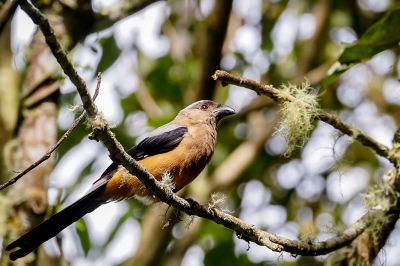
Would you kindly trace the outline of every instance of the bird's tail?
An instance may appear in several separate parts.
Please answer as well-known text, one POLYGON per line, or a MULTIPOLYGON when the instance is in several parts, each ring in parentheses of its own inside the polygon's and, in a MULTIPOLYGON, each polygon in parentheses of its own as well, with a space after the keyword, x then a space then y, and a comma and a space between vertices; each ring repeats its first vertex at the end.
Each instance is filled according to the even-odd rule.
POLYGON ((71 205, 47 219, 36 227, 22 236, 18 239, 11 243, 6 247, 6 251, 9 251, 18 248, 10 254, 10 259, 15 260, 24 256, 36 249, 40 245, 56 235, 65 228, 79 219, 86 214, 91 212, 104 203, 104 200, 99 200, 99 196, 102 191, 102 187, 93 190, 71 205))

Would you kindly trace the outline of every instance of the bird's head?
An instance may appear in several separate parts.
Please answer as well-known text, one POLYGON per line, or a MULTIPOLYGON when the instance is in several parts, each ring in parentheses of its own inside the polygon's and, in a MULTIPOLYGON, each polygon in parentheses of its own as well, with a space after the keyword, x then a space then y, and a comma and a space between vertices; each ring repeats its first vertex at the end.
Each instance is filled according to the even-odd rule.
POLYGON ((211 123, 217 125, 221 119, 227 116, 235 114, 235 110, 230 107, 214 102, 210 100, 202 100, 193 103, 188 106, 179 112, 178 116, 184 117, 192 121, 196 122, 200 122, 211 123))

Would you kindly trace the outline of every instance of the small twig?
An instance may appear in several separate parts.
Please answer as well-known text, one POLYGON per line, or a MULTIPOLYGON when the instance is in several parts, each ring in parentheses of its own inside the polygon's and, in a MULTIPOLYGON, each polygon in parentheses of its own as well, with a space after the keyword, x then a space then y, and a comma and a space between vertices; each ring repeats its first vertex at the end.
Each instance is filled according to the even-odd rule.
MULTIPOLYGON (((0 191, 8 187, 16 182, 25 175, 34 169, 42 163, 50 158, 51 154, 64 142, 80 123, 85 116, 86 115, 86 111, 84 110, 74 121, 71 126, 55 144, 49 148, 49 149, 40 159, 35 162, 18 174, 6 182, 0 185, 0 191)), ((101 80, 101 74, 99 73, 97 77, 97 84, 96 89, 93 96, 93 101, 97 98, 99 91, 101 80)))
MULTIPOLYGON (((336 116, 322 110, 318 110, 315 117, 320 120, 329 124, 343 133, 349 136, 375 151, 379 155, 387 159, 395 165, 398 163, 396 156, 391 153, 389 148, 363 133, 358 129, 343 121, 336 116)), ((294 96, 287 94, 282 94, 281 91, 272 86, 263 84, 253 80, 233 75, 225 71, 217 70, 212 77, 216 80, 219 80, 224 83, 227 83, 243 87, 253 90, 259 94, 268 96, 275 101, 279 103, 287 101, 292 101, 296 100, 294 96)))
POLYGON ((99 93, 101 82, 102 81, 101 78, 102 73, 100 71, 97 75, 96 81, 97 79, 96 88, 94 94, 92 98, 93 102, 95 101, 99 93))

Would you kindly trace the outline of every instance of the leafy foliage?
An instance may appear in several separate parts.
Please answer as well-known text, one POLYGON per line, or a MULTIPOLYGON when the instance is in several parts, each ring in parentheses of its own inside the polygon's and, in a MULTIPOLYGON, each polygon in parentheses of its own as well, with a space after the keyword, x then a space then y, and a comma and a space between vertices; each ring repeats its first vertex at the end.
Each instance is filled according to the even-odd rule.
POLYGON ((345 47, 338 60, 338 64, 334 65, 331 74, 324 78, 322 85, 323 87, 327 86, 338 79, 341 75, 349 69, 356 63, 370 59, 375 55, 387 49, 393 49, 399 47, 400 37, 400 9, 395 9, 387 14, 386 16, 368 28, 364 34, 354 43, 345 47))
POLYGON ((387 15, 368 29, 355 44, 353 44, 345 48, 345 49, 339 58, 339 62, 345 64, 359 62, 363 60, 370 59, 374 55, 384 50, 397 47, 400 41, 400 9, 395 9, 387 14, 387 15))

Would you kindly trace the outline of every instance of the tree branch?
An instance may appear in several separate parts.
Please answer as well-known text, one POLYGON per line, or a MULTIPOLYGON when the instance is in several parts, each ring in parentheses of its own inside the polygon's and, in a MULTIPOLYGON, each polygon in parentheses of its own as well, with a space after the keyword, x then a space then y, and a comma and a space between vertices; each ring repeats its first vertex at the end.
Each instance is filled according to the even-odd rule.
POLYGON ((25 0, 21 0, 20 3, 21 8, 27 13, 34 23, 40 26, 40 28, 51 51, 54 55, 59 64, 62 66, 64 72, 71 80, 71 81, 76 87, 81 98, 83 102, 84 107, 89 116, 92 117, 97 113, 97 109, 92 100, 89 93, 85 82, 77 73, 73 66, 70 62, 64 50, 61 46, 56 37, 46 17, 44 17, 38 9, 29 3, 25 0))
POLYGON ((207 36, 207 38, 199 38, 201 42, 200 45, 200 49, 199 53, 201 62, 200 79, 198 83, 196 99, 212 99, 214 94, 215 86, 216 82, 210 78, 214 69, 219 68, 222 55, 222 50, 230 16, 233 0, 220 0, 216 1, 212 12, 204 22, 204 28, 199 31, 202 36, 207 36))
POLYGON ((153 192, 153 196, 170 205, 190 215, 194 215, 211 220, 228 228, 233 230, 239 237, 247 241, 251 241, 277 252, 287 251, 299 255, 317 255, 326 253, 344 246, 351 242, 355 238, 364 230, 368 217, 373 216, 380 211, 370 212, 354 224, 341 235, 330 239, 326 241, 313 243, 303 241, 286 239, 264 231, 231 215, 227 214, 216 208, 209 208, 201 205, 193 200, 186 200, 178 196, 168 187, 159 182, 148 172, 130 156, 126 153, 121 144, 118 142, 106 121, 98 114, 97 109, 89 95, 85 82, 77 73, 61 48, 54 35, 46 18, 30 3, 24 1, 20 4, 23 9, 41 29, 54 55, 66 74, 77 88, 81 97, 85 110, 86 110, 92 126, 92 138, 102 141, 114 158, 126 168, 131 174, 136 176, 146 187, 148 190, 153 192))
MULTIPOLYGON (((343 121, 336 116, 322 110, 317 110, 316 118, 329 124, 343 133, 349 136, 375 151, 379 155, 387 159, 395 165, 398 165, 398 159, 394 153, 390 152, 390 149, 384 145, 376 141, 372 138, 366 135, 358 129, 343 121)), ((266 85, 253 80, 233 75, 225 71, 217 70, 212 77, 216 80, 220 80, 224 84, 232 84, 250 89, 261 95, 265 95, 277 102, 280 103, 287 101, 293 101, 297 99, 290 94, 284 93, 270 85, 266 85)))
POLYGON ((302 53, 301 61, 299 65, 299 75, 303 81, 306 72, 315 64, 317 60, 320 60, 321 54, 318 48, 323 46, 323 42, 327 39, 323 37, 325 37, 327 30, 327 26, 330 20, 330 15, 329 11, 331 10, 332 2, 331 0, 322 0, 317 2, 314 6, 313 14, 315 18, 315 31, 311 39, 305 42, 304 47, 302 53))
POLYGON ((374 219, 371 219, 364 231, 358 238, 351 243, 352 248, 340 250, 330 255, 328 259, 328 265, 336 266, 337 265, 371 265, 382 248, 385 244, 389 236, 395 227, 396 223, 399 219, 400 207, 399 193, 400 189, 400 177, 397 171, 394 169, 387 172, 382 178, 384 183, 370 190, 365 196, 367 203, 373 203, 375 209, 379 209, 381 213, 380 215, 376 215, 374 219))
MULTIPOLYGON (((16 182, 25 175, 34 169, 42 163, 50 158, 51 154, 64 142, 80 123, 85 116, 86 115, 86 111, 84 110, 79 116, 79 117, 75 119, 71 126, 55 144, 51 147, 49 149, 41 158, 32 164, 14 177, 9 180, 6 182, 0 185, 0 191, 8 187, 16 182)), ((100 72, 97 78, 98 80, 95 92, 93 97, 93 101, 97 98, 99 91, 101 80, 100 72)))

